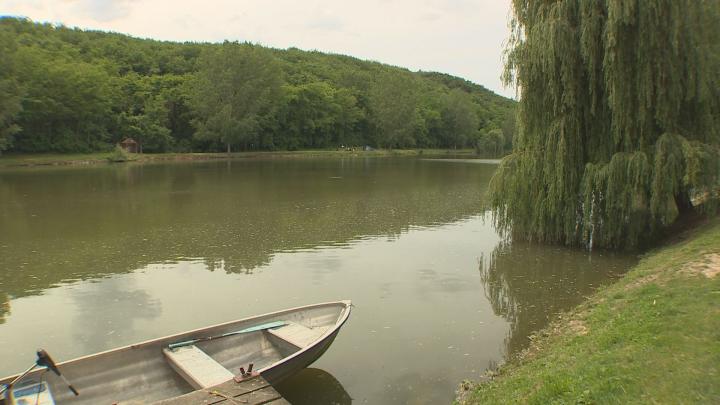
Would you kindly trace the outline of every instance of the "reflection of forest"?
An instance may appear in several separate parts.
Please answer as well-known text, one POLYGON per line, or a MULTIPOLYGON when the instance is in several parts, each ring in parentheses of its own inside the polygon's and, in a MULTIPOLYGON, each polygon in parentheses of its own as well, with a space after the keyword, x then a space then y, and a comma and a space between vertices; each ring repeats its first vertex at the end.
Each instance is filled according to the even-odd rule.
POLYGON ((506 340, 507 354, 511 355, 526 347, 530 334, 544 327, 553 316, 578 304, 598 286, 625 272, 635 261, 634 257, 595 252, 591 255, 586 252, 564 248, 515 242, 499 244, 489 258, 481 261, 480 272, 486 295, 490 302, 495 313, 505 318, 511 325, 506 340))
POLYGON ((4 292, 0 292, 0 324, 3 324, 10 313, 11 312, 9 296, 4 292))
POLYGON ((203 260, 210 270, 221 269, 228 272, 248 272, 269 262, 275 253, 328 245, 343 245, 355 239, 375 235, 396 235, 411 227, 451 222, 479 212, 484 187, 495 168, 489 165, 430 162, 412 159, 351 159, 347 160, 260 160, 108 166, 4 171, 0 180, 0 285, 11 297, 31 294, 56 283, 134 270, 149 264, 196 258, 203 260))

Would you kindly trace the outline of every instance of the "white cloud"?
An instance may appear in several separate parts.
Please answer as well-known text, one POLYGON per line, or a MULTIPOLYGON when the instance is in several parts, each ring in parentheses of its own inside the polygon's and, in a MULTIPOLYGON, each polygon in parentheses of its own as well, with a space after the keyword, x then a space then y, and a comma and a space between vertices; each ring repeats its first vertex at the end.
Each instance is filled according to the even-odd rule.
POLYGON ((134 3, 140 0, 62 0, 58 3, 64 3, 70 6, 68 10, 78 15, 82 15, 99 22, 107 22, 119 19, 128 16, 134 3))
POLYGON ((174 0, 0 0, 2 14, 23 15, 37 21, 61 22, 69 26, 122 32, 141 37, 187 41, 214 41, 230 40, 249 41, 280 48, 296 47, 350 55, 409 68, 445 72, 466 78, 507 96, 513 95, 512 89, 503 88, 500 81, 503 43, 508 35, 507 21, 511 0, 368 0, 362 1, 330 0, 207 0, 202 2, 174 0))

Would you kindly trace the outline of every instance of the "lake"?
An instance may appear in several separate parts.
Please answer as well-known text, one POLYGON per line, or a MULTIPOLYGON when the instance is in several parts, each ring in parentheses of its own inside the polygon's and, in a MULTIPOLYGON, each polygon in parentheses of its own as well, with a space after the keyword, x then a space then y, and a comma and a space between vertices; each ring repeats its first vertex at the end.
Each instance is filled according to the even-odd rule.
POLYGON ((59 361, 207 325, 317 302, 353 299, 354 312, 329 351, 311 367, 277 388, 294 403, 421 404, 450 403, 460 380, 477 378, 486 370, 527 346, 529 334, 543 327, 554 315, 579 303, 598 286, 612 282, 637 261, 633 256, 516 243, 511 245, 498 236, 483 209, 483 198, 496 165, 491 161, 403 158, 341 158, 333 159, 261 159, 9 169, 0 169, 0 376, 22 371, 34 361, 35 348, 44 347, 59 361))

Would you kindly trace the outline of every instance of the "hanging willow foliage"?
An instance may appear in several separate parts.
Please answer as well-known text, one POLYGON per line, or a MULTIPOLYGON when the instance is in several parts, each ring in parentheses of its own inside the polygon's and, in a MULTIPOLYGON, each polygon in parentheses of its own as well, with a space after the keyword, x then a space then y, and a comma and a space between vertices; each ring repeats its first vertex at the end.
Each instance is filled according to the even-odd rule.
POLYGON ((516 85, 520 95, 519 125, 513 154, 504 159, 491 183, 489 200, 497 227, 502 232, 524 240, 615 248, 632 248, 652 238, 659 230, 675 221, 686 209, 716 212, 720 172, 720 0, 513 0, 512 33, 506 53, 505 81, 516 85))

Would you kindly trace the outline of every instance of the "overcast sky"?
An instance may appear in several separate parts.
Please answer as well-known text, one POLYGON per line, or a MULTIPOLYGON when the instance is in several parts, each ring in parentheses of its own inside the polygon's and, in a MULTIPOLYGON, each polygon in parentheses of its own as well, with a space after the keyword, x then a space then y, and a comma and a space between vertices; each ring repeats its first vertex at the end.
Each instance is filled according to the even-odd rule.
POLYGON ((228 40, 248 41, 278 48, 296 47, 302 49, 344 54, 418 70, 445 72, 465 78, 506 96, 514 96, 514 89, 502 87, 501 78, 503 45, 509 34, 508 23, 510 0, 364 0, 360 1, 326 0, 211 0, 198 1, 178 0, 0 0, 0 14, 26 17, 39 22, 63 23, 68 26, 119 32, 141 37, 178 41, 217 41, 228 40))

